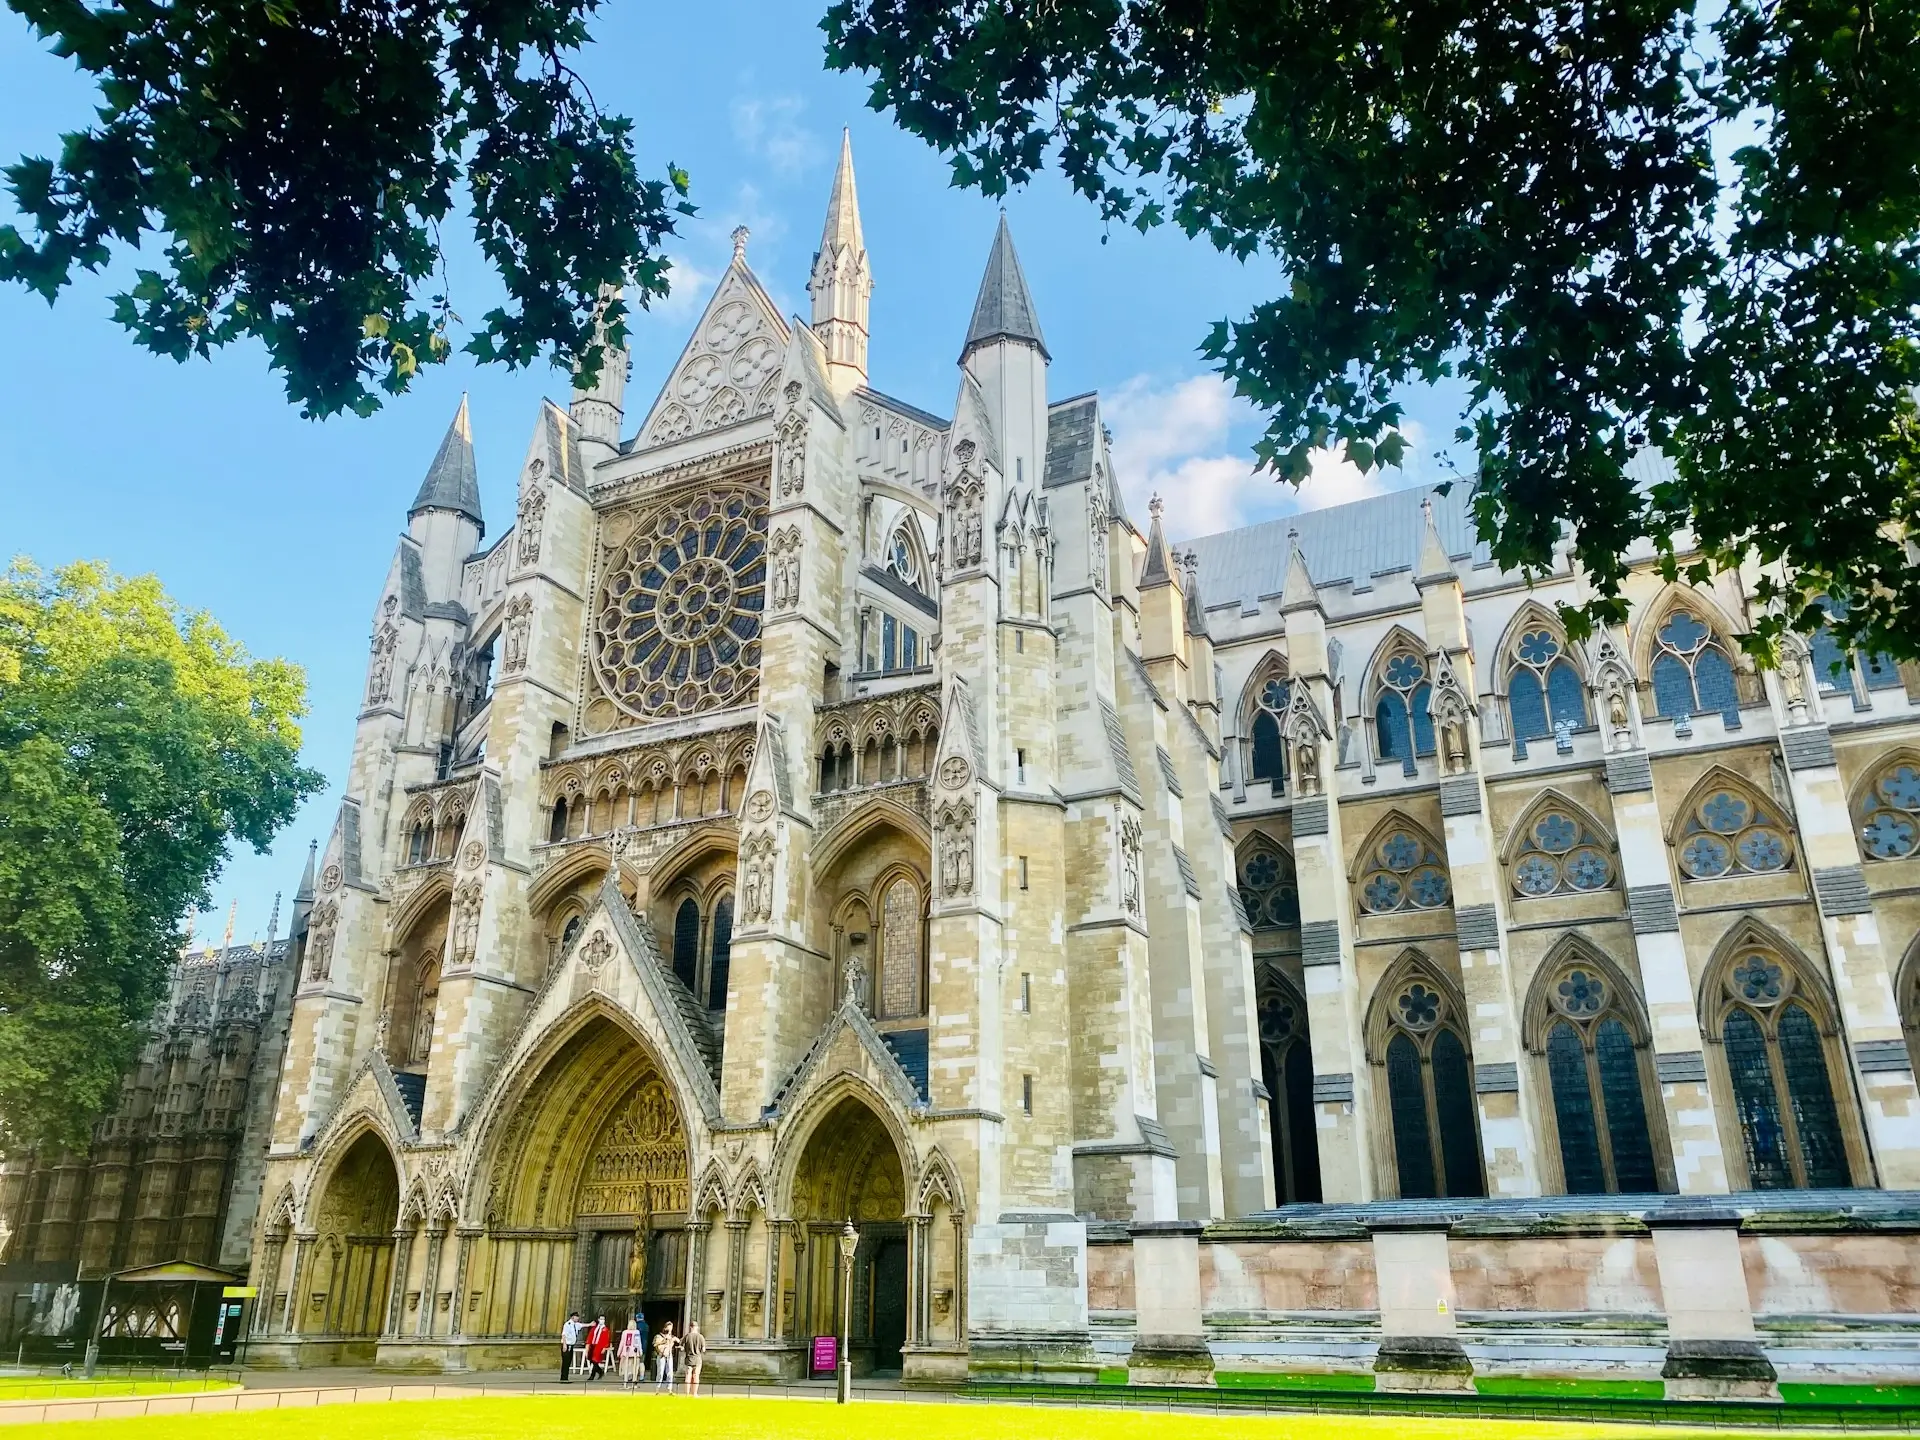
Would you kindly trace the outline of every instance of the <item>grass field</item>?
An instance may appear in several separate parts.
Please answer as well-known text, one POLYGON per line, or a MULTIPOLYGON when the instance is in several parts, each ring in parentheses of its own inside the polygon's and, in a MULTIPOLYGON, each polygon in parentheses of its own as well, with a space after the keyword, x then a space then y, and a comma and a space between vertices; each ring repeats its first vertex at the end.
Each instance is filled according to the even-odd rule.
POLYGON ((1266 1417, 1011 1405, 866 1402, 843 1408, 822 1400, 665 1398, 650 1396, 516 1397, 342 1405, 281 1411, 70 1422, 38 1426, 36 1432, 53 1440, 393 1440, 598 1440, 636 1428, 652 1440, 922 1440, 940 1431, 957 1431, 968 1440, 1600 1440, 1600 1436, 1687 1440, 1701 1432, 1571 1423, 1291 1415, 1266 1417))

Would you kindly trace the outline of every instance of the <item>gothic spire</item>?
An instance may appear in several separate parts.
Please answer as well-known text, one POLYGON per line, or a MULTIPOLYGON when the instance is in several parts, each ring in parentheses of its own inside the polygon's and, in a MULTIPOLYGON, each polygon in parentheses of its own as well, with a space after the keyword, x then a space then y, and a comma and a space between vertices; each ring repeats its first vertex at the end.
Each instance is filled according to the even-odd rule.
POLYGON ((1174 567, 1162 526, 1163 502, 1156 493, 1149 502, 1150 524, 1145 561, 1138 588, 1143 591, 1172 584, 1174 567))
POLYGON ((596 313, 595 338, 603 347, 602 363, 591 388, 581 389, 577 370, 569 411, 581 439, 617 451, 619 447, 630 354, 627 347, 614 348, 606 344, 606 334, 602 319, 607 305, 622 297, 621 287, 607 286, 602 289, 596 313))
POLYGON ((1289 553, 1281 600, 1282 611, 1319 604, 1316 588, 1299 545, 1299 531, 1297 526, 1288 528, 1289 553))
POLYGON ((1012 241, 1006 217, 1003 211, 981 285, 963 349, 963 357, 976 346, 1003 338, 1035 345, 1043 358, 1050 359, 1028 288, 1012 241))
POLYGON ((315 869, 317 849, 317 840, 312 840, 310 845, 301 879, 296 892, 295 903, 312 902, 315 892, 315 869))
POLYGON ((447 510, 463 515, 484 529, 471 431, 467 396, 463 393, 459 407, 409 512, 409 519, 425 510, 447 510))
POLYGON ((1432 499, 1430 495, 1421 501, 1422 533, 1415 581, 1454 580, 1458 578, 1446 548, 1438 535, 1432 499))
POLYGON ((820 244, 807 287, 812 300, 812 327, 826 349, 830 373, 838 383, 866 384, 871 272, 861 226, 849 134, 845 130, 820 244))
POLYGON ((1199 559, 1197 550, 1190 548, 1183 558, 1185 582, 1185 627, 1188 635, 1209 636, 1198 578, 1198 567, 1199 559))

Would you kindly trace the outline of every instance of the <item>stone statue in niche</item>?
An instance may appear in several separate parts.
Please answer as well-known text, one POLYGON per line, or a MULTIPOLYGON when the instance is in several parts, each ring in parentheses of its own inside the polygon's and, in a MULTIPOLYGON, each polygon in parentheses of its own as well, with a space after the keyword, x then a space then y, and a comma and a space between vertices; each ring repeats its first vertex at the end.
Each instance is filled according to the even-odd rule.
MULTIPOLYGON (((398 629, 390 619, 382 624, 374 638, 367 699, 372 704, 384 703, 390 699, 399 635, 398 629)), ((390 596, 389 611, 393 604, 390 596)))
POLYGON ((311 981, 324 981, 330 977, 331 955, 338 918, 338 907, 336 902, 328 899, 315 908, 312 918, 308 946, 307 978, 311 981))
POLYGON ((1090 579, 1096 594, 1105 596, 1108 582, 1108 540, 1110 520, 1106 497, 1106 482, 1103 468, 1096 464, 1089 495, 1089 563, 1090 579))
POLYGON ((779 424, 777 434, 779 460, 777 469, 779 494, 783 499, 803 492, 808 436, 808 413, 801 403, 803 388, 798 381, 790 381, 784 388, 784 396, 788 407, 779 424))
POLYGON ((502 667, 504 673, 518 673, 525 668, 528 658, 528 646, 532 601, 530 596, 521 594, 507 604, 502 643, 502 667))
POLYGON ((1320 792, 1319 749, 1318 739, 1310 733, 1300 735, 1295 747, 1293 774, 1295 783, 1295 794, 1302 796, 1313 796, 1320 792))
POLYGON ((452 909, 452 963, 458 967, 471 964, 476 952, 483 896, 482 886, 478 880, 470 880, 463 883, 456 889, 452 909))
POLYGON ((970 895, 974 887, 974 852, 975 828, 973 807, 961 800, 942 806, 938 818, 942 894, 949 899, 970 895))
POLYGON ((775 535, 769 548, 773 556, 772 575, 772 604, 776 610, 788 610, 797 606, 801 597, 801 536, 798 527, 787 527, 775 535))
POLYGON ((762 836, 748 841, 743 848, 741 899, 741 914, 748 923, 764 923, 771 919, 774 857, 774 842, 770 836, 762 836))
POLYGON ((1138 915, 1143 913, 1141 878, 1141 859, 1142 831, 1139 821, 1131 816, 1125 816, 1120 823, 1121 898, 1123 907, 1128 914, 1138 915))
POLYGON ((540 479, 541 461, 535 460, 530 470, 529 485, 520 498, 516 527, 518 532, 517 556, 520 566, 534 566, 540 562, 546 500, 545 488, 540 479))

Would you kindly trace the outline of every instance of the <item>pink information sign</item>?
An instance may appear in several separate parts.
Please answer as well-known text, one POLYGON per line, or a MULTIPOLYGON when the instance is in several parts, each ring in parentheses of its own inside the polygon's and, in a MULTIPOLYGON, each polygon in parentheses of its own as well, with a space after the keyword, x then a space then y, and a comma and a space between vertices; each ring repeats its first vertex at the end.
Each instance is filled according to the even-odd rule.
POLYGON ((813 1337, 812 1348, 812 1373, 832 1373, 837 1369, 838 1355, 838 1341, 836 1336, 827 1335, 813 1337))

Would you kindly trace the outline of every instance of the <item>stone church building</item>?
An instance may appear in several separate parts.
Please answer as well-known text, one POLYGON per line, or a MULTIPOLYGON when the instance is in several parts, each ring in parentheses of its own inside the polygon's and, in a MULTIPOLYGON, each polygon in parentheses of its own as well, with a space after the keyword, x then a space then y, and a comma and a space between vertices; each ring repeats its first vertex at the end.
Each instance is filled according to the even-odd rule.
POLYGON ((1779 673, 1756 672, 1737 644, 1753 613, 1741 576, 1690 589, 1635 571, 1630 625, 1575 643, 1553 605, 1586 592, 1569 567, 1530 588, 1475 545, 1466 496, 1413 490, 1181 544, 1122 504, 1098 396, 1049 394, 1049 345, 1004 219, 992 241, 944 417, 869 384, 870 263, 844 149, 801 317, 782 317, 747 264, 745 234, 659 393, 629 408, 625 358, 534 423, 510 526, 486 527, 464 403, 419 489, 373 609, 371 656, 350 774, 294 957, 297 979, 252 1248, 255 1360, 449 1369, 548 1364, 568 1312, 700 1322, 716 1373, 801 1375, 814 1337, 839 1330, 839 1232, 854 1223, 851 1344, 858 1370, 1075 1377, 1130 1360, 1137 1375, 1380 1365, 1433 1374, 1556 1364, 1766 1387, 1776 1371, 1889 1374, 1916 1363, 1920 1110, 1912 1066, 1920 913, 1920 674, 1816 640, 1779 673))

